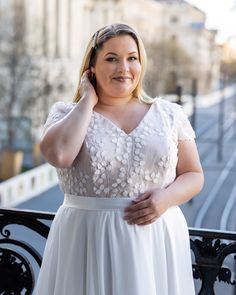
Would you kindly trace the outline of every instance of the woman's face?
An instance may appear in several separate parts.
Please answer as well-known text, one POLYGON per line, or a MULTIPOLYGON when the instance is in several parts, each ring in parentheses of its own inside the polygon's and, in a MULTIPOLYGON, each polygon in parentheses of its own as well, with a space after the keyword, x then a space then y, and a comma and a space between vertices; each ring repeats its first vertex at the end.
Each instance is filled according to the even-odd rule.
POLYGON ((103 44, 103 47, 98 51, 97 56, 96 62, 94 68, 94 72, 96 76, 97 86, 97 92, 98 96, 107 96, 119 98, 120 97, 126 97, 131 96, 139 81, 141 73, 141 65, 139 59, 138 49, 136 43, 132 37, 128 35, 123 35, 121 36, 113 37, 103 44))

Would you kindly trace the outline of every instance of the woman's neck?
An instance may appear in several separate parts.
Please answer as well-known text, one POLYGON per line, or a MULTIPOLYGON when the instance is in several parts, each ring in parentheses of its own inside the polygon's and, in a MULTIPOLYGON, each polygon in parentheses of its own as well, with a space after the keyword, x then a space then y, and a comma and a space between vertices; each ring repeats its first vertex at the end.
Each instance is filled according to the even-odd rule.
POLYGON ((133 95, 132 95, 128 97, 122 97, 117 98, 113 97, 109 97, 105 96, 99 97, 98 103, 96 104, 95 109, 107 110, 108 111, 114 109, 112 108, 117 108, 122 109, 122 108, 134 103, 138 101, 137 98, 133 97, 133 95))

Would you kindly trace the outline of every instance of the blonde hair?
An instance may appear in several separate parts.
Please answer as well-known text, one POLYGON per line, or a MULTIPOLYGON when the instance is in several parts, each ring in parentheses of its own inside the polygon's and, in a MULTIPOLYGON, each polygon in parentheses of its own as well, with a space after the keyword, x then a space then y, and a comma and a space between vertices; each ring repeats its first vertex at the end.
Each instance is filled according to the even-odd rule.
POLYGON ((79 77, 79 81, 76 93, 74 97, 74 102, 78 102, 80 100, 81 96, 79 89, 80 80, 84 72, 85 71, 95 64, 97 55, 97 51, 102 48, 103 44, 110 39, 116 37, 116 36, 127 35, 131 36, 137 44, 139 55, 139 59, 141 64, 141 68, 142 68, 139 82, 137 86, 133 91, 133 95, 138 98, 141 102, 150 104, 154 102, 157 98, 152 98, 147 95, 143 88, 143 81, 146 69, 147 61, 146 53, 143 42, 137 33, 129 26, 125 24, 111 24, 100 29, 96 32, 94 34, 89 42, 81 65, 79 77))

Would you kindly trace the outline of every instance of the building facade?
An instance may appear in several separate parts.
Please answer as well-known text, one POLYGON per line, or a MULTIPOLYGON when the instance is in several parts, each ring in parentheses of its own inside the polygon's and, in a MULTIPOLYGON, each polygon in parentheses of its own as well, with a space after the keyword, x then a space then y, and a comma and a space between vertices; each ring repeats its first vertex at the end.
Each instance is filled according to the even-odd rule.
MULTIPOLYGON (((187 69, 183 70, 186 66, 180 63, 168 62, 162 71, 167 72, 164 76, 167 81, 171 75, 175 74, 177 83, 185 85, 186 91, 190 91, 191 81, 188 81, 181 72, 186 72, 189 79, 189 72, 193 78, 198 79, 199 93, 205 94, 218 87, 220 61, 220 57, 218 47, 215 42, 216 31, 206 29, 205 25, 206 17, 205 13, 200 10, 186 1, 174 0, 57 0, 34 0, 34 6, 30 5, 30 0, 24 0, 27 11, 27 26, 28 30, 29 44, 34 44, 38 41, 38 46, 41 50, 42 55, 52 59, 59 59, 68 64, 71 72, 71 67, 77 70, 77 74, 71 74, 71 81, 74 86, 77 81, 78 71, 86 44, 93 32, 105 25, 116 22, 124 22, 134 27, 140 34, 143 39, 145 44, 159 43, 173 41, 185 51, 191 61, 187 69)), ((158 90, 162 93, 166 91, 164 86, 158 90)))
MULTIPOLYGON (((9 46, 4 37, 15 27, 8 25, 13 22, 24 37, 24 49, 28 56, 31 56, 39 71, 38 83, 40 90, 39 99, 35 100, 36 111, 32 116, 36 130, 40 124, 41 125, 50 106, 55 100, 65 100, 72 101, 78 82, 79 69, 86 45, 93 32, 109 23, 123 22, 132 26, 139 32, 147 48, 153 48, 152 52, 153 56, 149 56, 154 89, 151 94, 158 95, 167 92, 177 84, 183 85, 184 92, 191 93, 191 82, 193 78, 198 79, 199 93, 203 94, 211 91, 217 87, 219 78, 220 58, 218 47, 215 42, 216 31, 207 30, 205 26, 206 16, 202 11, 185 1, 175 0, 55 0, 34 0, 32 5, 32 0, 0 0, 0 20, 2 29, 0 33, 1 40, 0 49, 9 46), (159 55, 159 60, 154 58, 159 55), (21 20, 20 24, 15 20, 21 20), (43 112, 37 112, 40 108, 43 112)), ((1 73, 6 70, 1 63, 1 73)))

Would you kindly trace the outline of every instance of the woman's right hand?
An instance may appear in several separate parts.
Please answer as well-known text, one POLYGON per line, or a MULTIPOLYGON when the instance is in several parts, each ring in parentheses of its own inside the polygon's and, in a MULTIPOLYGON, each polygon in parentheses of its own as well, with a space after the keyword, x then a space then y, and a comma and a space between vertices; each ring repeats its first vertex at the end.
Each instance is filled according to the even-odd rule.
POLYGON ((85 71, 82 76, 81 79, 79 87, 79 91, 82 99, 91 100, 91 101, 94 107, 97 104, 98 100, 98 98, 95 90, 91 82, 90 83, 90 78, 89 78, 91 75, 92 74, 90 69, 89 69, 85 71))

